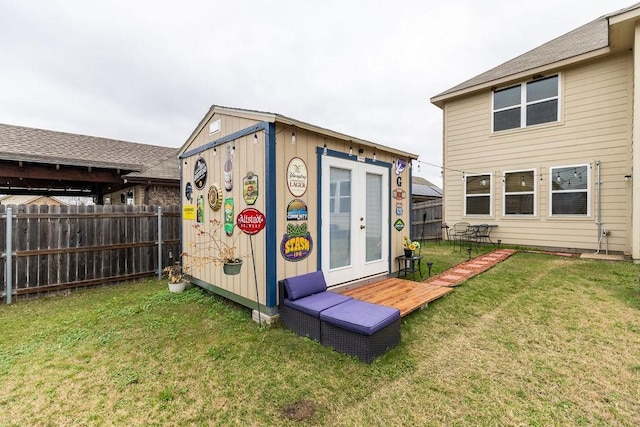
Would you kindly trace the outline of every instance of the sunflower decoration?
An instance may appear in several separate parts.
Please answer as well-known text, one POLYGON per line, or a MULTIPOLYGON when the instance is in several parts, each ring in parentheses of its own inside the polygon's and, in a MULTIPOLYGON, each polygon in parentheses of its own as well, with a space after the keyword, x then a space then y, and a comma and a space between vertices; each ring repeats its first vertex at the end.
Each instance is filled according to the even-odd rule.
POLYGON ((404 236, 404 238, 403 247, 412 251, 414 251, 420 248, 420 243, 417 241, 412 241, 406 236, 404 236))

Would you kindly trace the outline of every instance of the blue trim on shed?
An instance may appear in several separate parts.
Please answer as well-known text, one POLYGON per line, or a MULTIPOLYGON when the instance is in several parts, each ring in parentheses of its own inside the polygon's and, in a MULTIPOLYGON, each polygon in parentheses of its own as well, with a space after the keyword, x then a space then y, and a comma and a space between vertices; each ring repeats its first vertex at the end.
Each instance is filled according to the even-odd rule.
POLYGON ((265 230, 266 234, 266 299, 266 306, 273 307, 277 305, 277 255, 279 252, 278 248, 277 229, 277 219, 278 213, 277 209, 276 158, 276 133, 275 124, 263 122, 265 133, 265 196, 266 226, 265 230))
POLYGON ((409 164, 408 171, 408 177, 409 181, 408 188, 408 197, 409 221, 410 232, 409 233, 411 240, 415 240, 416 236, 413 236, 413 223, 414 213, 412 207, 413 202, 412 197, 413 192, 412 187, 413 186, 412 179, 412 166, 411 159, 408 159, 409 164))
POLYGON ((189 151, 183 153, 180 157, 181 159, 190 157, 194 155, 199 154, 210 149, 250 134, 256 133, 263 130, 267 133, 268 129, 272 124, 267 122, 260 122, 255 125, 245 128, 208 143, 189 151))

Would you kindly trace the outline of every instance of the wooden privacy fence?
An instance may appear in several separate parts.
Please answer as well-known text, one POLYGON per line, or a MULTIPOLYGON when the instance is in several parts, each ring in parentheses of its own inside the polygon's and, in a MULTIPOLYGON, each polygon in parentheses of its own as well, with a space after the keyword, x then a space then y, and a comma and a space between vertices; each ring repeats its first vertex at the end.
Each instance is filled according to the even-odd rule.
POLYGON ((1 252, 0 273, 3 279, 0 295, 11 302, 11 295, 7 296, 7 269, 12 275, 11 283, 12 295, 23 295, 137 279, 157 274, 160 268, 179 259, 180 231, 180 212, 177 206, 162 207, 150 206, 52 206, 0 205, 0 248, 1 252), (11 266, 7 268, 7 235, 11 235, 11 266), (10 227, 7 231, 7 207, 12 211, 10 227))
POLYGON ((442 214, 442 199, 416 203, 411 207, 413 212, 411 228, 411 235, 412 239, 441 240, 443 231, 442 214))

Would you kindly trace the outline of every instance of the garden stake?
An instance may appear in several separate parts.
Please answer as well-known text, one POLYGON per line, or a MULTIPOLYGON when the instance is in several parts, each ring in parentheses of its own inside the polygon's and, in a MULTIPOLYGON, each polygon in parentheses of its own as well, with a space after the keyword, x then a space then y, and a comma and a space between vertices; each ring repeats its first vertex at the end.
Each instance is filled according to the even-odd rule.
POLYGON ((249 235, 249 237, 251 249, 252 260, 253 264, 254 278, 256 293, 256 297, 257 307, 258 313, 259 327, 261 327, 261 313, 259 299, 258 289, 257 276, 255 262, 255 258, 252 237, 252 235, 249 235))

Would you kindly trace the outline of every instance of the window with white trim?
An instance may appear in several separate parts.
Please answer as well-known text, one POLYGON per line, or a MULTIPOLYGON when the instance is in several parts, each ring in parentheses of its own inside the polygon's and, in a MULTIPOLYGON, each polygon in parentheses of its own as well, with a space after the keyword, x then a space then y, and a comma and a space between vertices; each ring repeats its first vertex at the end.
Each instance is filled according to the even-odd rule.
POLYGON ((465 178, 465 215, 491 215, 492 195, 491 191, 492 183, 490 174, 484 174, 482 175, 467 175, 465 178))
POLYGON ((535 171, 531 170, 513 172, 505 172, 504 177, 504 215, 536 215, 536 210, 535 202, 536 198, 536 188, 535 171))
POLYGON ((506 172, 504 175, 504 215, 535 215, 535 193, 536 189, 535 180, 535 172, 532 170, 524 170, 526 171, 506 172))
POLYGON ((568 215, 589 216, 590 182, 588 170, 588 165, 572 166, 558 167, 550 169, 551 194, 551 215, 568 215))
POLYGON ((544 123, 555 122, 559 120, 559 75, 538 79, 533 81, 502 89, 493 91, 493 132, 526 127, 544 123))

